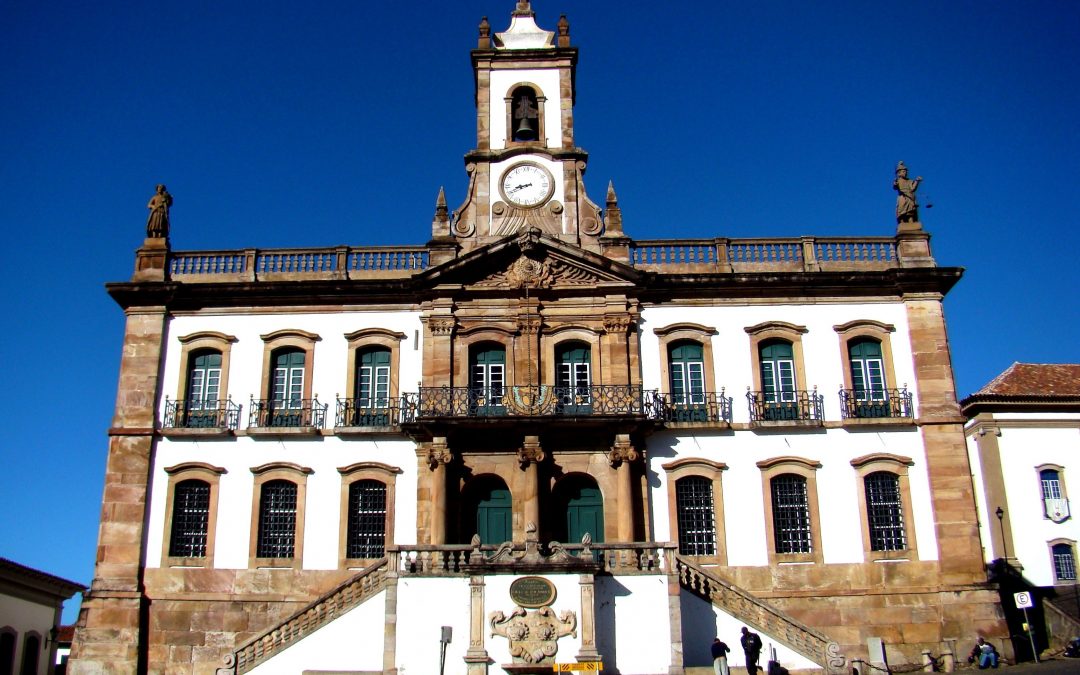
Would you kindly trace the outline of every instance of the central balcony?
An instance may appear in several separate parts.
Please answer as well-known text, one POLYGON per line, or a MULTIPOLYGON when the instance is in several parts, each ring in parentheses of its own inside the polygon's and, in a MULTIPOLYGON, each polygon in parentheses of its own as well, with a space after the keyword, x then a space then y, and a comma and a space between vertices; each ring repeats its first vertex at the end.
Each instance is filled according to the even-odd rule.
POLYGON ((416 393, 403 395, 402 422, 433 418, 542 417, 642 417, 648 419, 660 419, 660 400, 654 390, 645 390, 639 385, 589 385, 562 387, 547 385, 522 385, 514 386, 480 388, 468 387, 423 387, 416 393))

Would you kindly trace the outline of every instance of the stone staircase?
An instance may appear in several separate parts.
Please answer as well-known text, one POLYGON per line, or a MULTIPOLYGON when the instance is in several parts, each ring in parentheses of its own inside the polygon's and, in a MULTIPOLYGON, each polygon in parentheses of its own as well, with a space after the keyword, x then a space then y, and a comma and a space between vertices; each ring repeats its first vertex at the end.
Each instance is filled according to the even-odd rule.
POLYGON ((775 640, 819 665, 827 672, 843 671, 845 662, 838 645, 822 633, 805 625, 747 592, 721 579, 715 574, 680 556, 675 556, 675 567, 681 587, 703 599, 741 621, 766 634, 775 640))
POLYGON ((225 668, 219 669, 218 674, 240 675, 245 673, 353 609, 386 588, 391 577, 389 564, 387 558, 382 558, 337 587, 323 595, 287 619, 253 639, 225 657, 225 668))

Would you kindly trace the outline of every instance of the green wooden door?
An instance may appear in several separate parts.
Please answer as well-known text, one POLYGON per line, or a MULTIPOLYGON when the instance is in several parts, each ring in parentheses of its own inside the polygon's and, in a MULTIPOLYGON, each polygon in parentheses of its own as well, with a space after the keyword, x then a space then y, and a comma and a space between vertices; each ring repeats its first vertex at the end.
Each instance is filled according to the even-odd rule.
POLYGON ((481 495, 477 505, 476 524, 476 531, 480 538, 482 544, 500 544, 511 540, 511 521, 512 503, 510 490, 503 488, 492 488, 481 495))
POLYGON ((567 543, 579 543, 585 533, 589 533, 594 543, 604 543, 604 523, 602 494, 598 488, 586 486, 575 486, 569 490, 566 512, 567 543))

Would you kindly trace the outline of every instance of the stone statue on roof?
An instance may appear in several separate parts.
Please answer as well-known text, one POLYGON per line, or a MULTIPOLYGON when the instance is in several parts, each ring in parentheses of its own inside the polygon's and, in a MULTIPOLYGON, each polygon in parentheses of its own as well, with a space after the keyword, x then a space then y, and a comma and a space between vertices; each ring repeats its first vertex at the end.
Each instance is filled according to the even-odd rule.
POLYGON ((918 210, 918 204, 916 198, 916 192, 923 177, 917 177, 913 180, 908 178, 908 169, 901 160, 896 167, 896 176, 893 187, 898 193, 896 209, 897 223, 914 222, 919 221, 918 210))
POLYGON ((147 207, 150 211, 146 227, 146 238, 167 238, 169 233, 169 210, 173 202, 173 198, 168 192, 164 184, 157 184, 155 193, 150 200, 147 207))

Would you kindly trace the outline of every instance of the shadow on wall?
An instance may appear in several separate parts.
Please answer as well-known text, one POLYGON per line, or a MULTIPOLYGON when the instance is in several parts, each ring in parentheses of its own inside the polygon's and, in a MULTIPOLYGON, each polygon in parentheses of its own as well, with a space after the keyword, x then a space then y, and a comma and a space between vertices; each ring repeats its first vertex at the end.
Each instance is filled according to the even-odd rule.
POLYGON ((605 666, 605 672, 615 674, 619 672, 616 664, 618 663, 616 637, 617 629, 616 623, 615 598, 630 596, 632 592, 612 577, 604 577, 596 579, 595 598, 596 646, 605 666))
MULTIPOLYGON (((684 590, 680 590, 680 600, 682 619, 682 635, 684 659, 685 666, 712 666, 711 649, 712 640, 717 636, 716 616, 712 606, 684 590)), ((738 641, 719 636, 733 650, 738 648, 738 641)), ((729 653, 729 663, 731 658, 729 653)))

